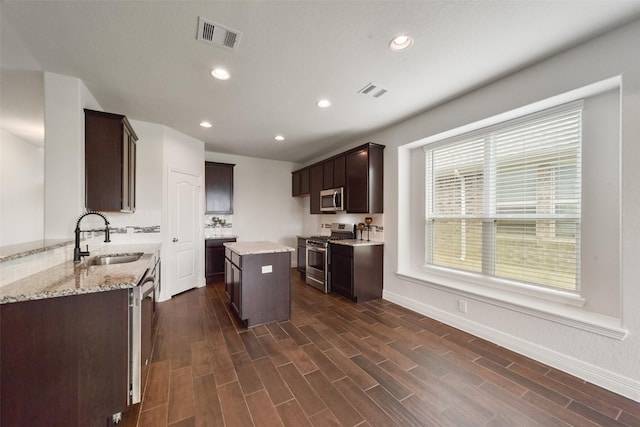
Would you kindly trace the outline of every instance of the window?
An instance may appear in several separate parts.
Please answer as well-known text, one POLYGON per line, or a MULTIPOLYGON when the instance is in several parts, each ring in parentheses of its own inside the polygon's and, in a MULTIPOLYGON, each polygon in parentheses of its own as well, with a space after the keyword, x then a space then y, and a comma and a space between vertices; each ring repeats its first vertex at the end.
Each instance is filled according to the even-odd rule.
POLYGON ((434 144, 425 146, 426 160, 426 217, 425 262, 431 265, 474 272, 536 285, 575 291, 580 289, 579 275, 581 206, 581 146, 582 104, 577 102, 517 119, 434 144))

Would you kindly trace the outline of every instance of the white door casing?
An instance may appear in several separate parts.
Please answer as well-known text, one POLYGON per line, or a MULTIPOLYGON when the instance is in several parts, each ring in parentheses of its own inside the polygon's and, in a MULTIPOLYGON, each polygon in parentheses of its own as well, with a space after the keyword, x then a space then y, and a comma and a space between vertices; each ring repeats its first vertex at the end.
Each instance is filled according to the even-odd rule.
POLYGON ((200 285, 199 262, 199 247, 203 246, 198 224, 201 219, 201 201, 202 197, 201 176, 173 169, 169 169, 169 233, 170 273, 169 294, 172 296, 193 288, 200 285))

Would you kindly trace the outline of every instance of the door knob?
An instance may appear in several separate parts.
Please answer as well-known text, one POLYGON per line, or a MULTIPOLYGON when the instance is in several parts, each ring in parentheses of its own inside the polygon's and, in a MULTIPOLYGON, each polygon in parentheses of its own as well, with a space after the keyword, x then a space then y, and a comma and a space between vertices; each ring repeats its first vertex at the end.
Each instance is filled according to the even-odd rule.
POLYGON ((178 238, 174 238, 173 237, 172 242, 178 242, 178 238))

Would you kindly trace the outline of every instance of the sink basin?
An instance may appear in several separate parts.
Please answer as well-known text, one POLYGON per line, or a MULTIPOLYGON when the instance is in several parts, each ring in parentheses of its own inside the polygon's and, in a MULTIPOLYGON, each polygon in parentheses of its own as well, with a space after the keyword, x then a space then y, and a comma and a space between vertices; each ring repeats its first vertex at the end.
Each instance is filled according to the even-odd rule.
POLYGON ((106 265, 126 263, 132 262, 136 261, 142 257, 143 252, 137 252, 133 253, 111 254, 100 255, 93 258, 88 261, 88 265, 106 265))

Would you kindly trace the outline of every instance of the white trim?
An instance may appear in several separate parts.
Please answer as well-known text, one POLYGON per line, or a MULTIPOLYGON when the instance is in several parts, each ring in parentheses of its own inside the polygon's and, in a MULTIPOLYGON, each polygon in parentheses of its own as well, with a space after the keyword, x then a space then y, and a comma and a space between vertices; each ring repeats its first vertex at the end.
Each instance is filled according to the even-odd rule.
MULTIPOLYGON (((583 379, 618 394, 640 402, 640 382, 604 369, 536 344, 485 326, 481 324, 466 319, 387 290, 383 290, 383 298, 387 300, 462 330, 560 370, 583 379)), ((411 277, 396 273, 399 278, 415 282, 411 277)), ((556 319, 560 324, 562 319, 556 319)), ((583 328, 590 331, 592 328, 583 328)), ((591 331, 598 333, 595 329, 591 331)), ((550 318, 546 320, 554 320, 550 318)), ((573 324, 569 326, 577 326, 573 324)))
POLYGON ((578 329, 619 340, 623 340, 629 332, 622 327, 621 319, 611 317, 585 311, 579 307, 572 307, 560 302, 548 301, 534 298, 528 295, 517 295, 511 292, 480 285, 476 286, 470 283, 459 282, 455 284, 452 280, 445 284, 440 280, 436 283, 433 279, 442 279, 432 275, 428 276, 414 273, 397 272, 395 277, 414 283, 492 305, 578 329))

